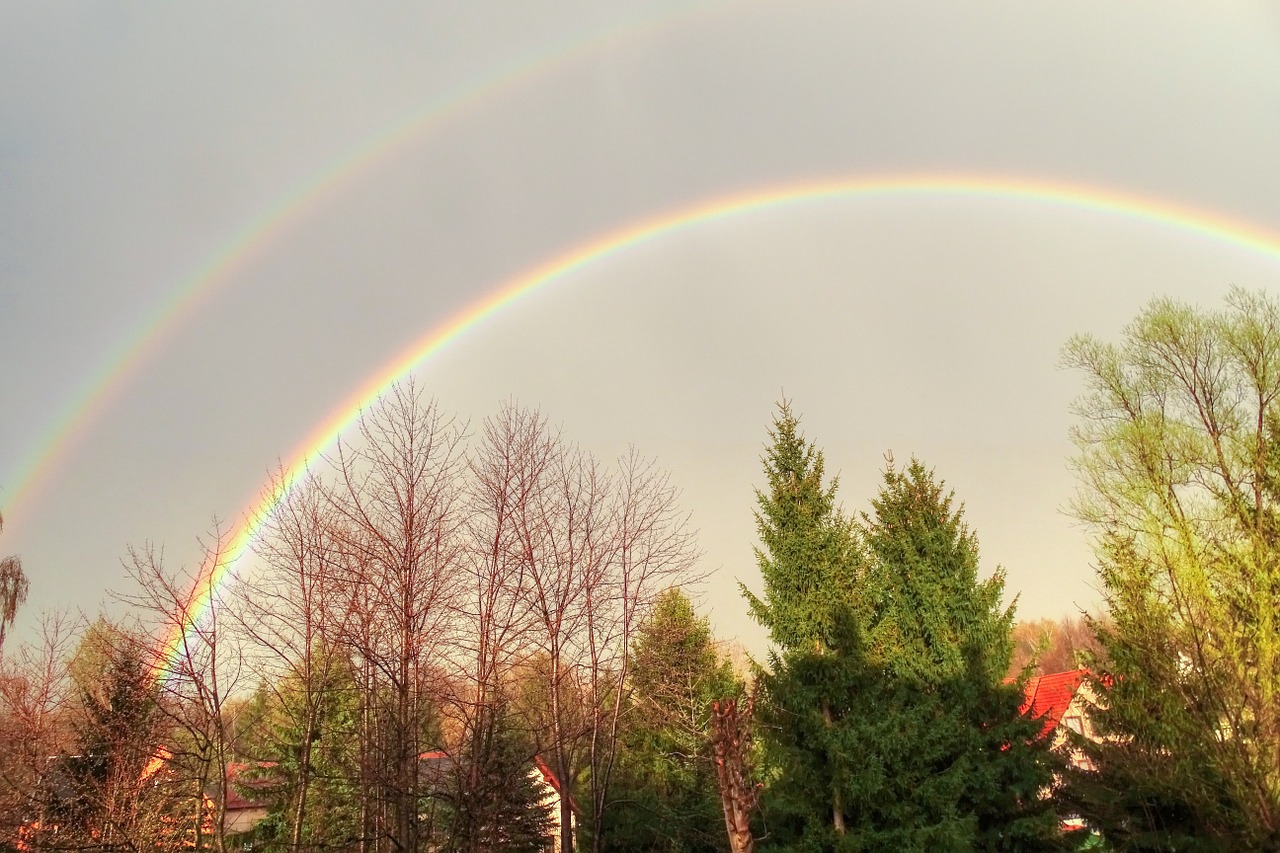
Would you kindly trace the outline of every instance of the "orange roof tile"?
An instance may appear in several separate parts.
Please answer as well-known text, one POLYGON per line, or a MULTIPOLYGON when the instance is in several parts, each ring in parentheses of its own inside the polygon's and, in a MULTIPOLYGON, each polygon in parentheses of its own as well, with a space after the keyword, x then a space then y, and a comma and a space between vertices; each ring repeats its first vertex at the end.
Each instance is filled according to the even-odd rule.
POLYGON ((1028 680, 1025 690, 1025 700, 1020 710, 1025 714, 1044 721, 1041 736, 1046 736, 1056 728, 1072 701, 1087 672, 1083 668, 1069 671, 1033 677, 1028 680))

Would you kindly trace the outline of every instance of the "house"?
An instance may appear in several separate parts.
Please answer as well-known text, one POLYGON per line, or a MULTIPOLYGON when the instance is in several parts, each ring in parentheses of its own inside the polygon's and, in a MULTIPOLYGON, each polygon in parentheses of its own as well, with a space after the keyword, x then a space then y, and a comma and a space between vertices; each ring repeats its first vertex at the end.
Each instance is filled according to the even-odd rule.
MULTIPOLYGON (((1064 672, 1035 676, 1029 679, 1025 687, 1025 699, 1021 709, 1023 713, 1043 721, 1040 736, 1050 738, 1053 749, 1061 749, 1067 740, 1067 731, 1074 732, 1092 740, 1095 736, 1086 711, 1095 698, 1085 682, 1088 672, 1082 668, 1064 672)), ((1073 766, 1087 767, 1087 759, 1073 749, 1068 757, 1073 766)))
MULTIPOLYGON (((227 790, 223 822, 224 832, 229 835, 249 831, 268 815, 269 803, 264 790, 265 786, 264 782, 241 778, 250 770, 274 765, 267 763, 252 764, 239 763, 228 763, 226 773, 227 790)), ((217 788, 213 788, 205 794, 211 807, 217 793, 217 788)))
MULTIPOLYGON (((565 795, 560 780, 540 755, 534 755, 531 765, 526 770, 527 775, 535 784, 540 793, 539 804, 547 809, 551 822, 548 832, 552 839, 559 839, 561 824, 560 804, 565 795)), ((450 777, 455 767, 453 758, 443 751, 432 751, 419 754, 419 779, 429 787, 443 788, 450 784, 450 777)), ((574 823, 581 814, 580 807, 572 795, 567 794, 572 818, 574 823)))

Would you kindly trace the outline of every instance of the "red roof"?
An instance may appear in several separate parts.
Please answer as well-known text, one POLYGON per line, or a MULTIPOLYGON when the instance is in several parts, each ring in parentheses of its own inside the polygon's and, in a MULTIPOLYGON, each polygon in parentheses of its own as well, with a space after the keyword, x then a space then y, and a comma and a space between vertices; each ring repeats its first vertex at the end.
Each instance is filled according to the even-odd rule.
POLYGON ((267 791, 253 792, 255 788, 261 789, 269 787, 269 781, 264 779, 252 780, 242 780, 238 777, 247 770, 258 770, 275 766, 275 762, 258 762, 251 764, 232 762, 227 764, 226 775, 228 786, 226 797, 226 809, 230 811, 262 808, 268 806, 267 791))
POLYGON ((1025 714, 1044 721, 1041 736, 1045 736, 1054 730, 1069 707, 1080 685, 1087 673, 1083 668, 1069 671, 1033 677, 1028 680, 1025 690, 1025 700, 1020 710, 1025 714))
MULTIPOLYGON (((542 775, 544 781, 552 787, 557 794, 563 797, 564 793, 561 783, 553 771, 546 763, 540 755, 535 755, 534 760, 536 767, 542 775)), ((570 807, 574 814, 581 814, 581 811, 574 797, 570 794, 568 797, 570 807)))

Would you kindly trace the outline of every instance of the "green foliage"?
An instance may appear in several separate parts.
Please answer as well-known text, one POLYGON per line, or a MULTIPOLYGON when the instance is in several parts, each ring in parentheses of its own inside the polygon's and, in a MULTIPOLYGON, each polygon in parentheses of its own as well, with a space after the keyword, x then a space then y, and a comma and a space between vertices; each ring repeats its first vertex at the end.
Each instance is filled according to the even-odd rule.
POLYGON ((1091 661, 1097 705, 1090 716, 1102 742, 1078 744, 1097 769, 1071 774, 1068 796, 1081 813, 1120 850, 1280 849, 1280 565, 1276 423, 1280 396, 1280 304, 1268 296, 1232 290, 1222 311, 1203 311, 1169 300, 1155 300, 1129 325, 1119 346, 1078 335, 1066 347, 1065 362, 1083 373, 1089 390, 1076 403, 1081 491, 1076 510, 1093 532, 1110 624, 1096 626, 1103 652, 1091 661))
POLYGON ((78 703, 73 711, 74 742, 70 753, 52 761, 41 792, 50 824, 57 823, 66 840, 124 847, 155 839, 161 828, 154 819, 168 806, 166 792, 155 784, 161 777, 142 783, 143 771, 160 752, 163 718, 157 686, 142 655, 143 642, 100 618, 87 629, 68 666, 78 703))
POLYGON ((843 518, 835 504, 837 480, 824 484, 824 455, 799 433, 799 423, 786 402, 781 403, 770 434, 772 443, 762 460, 765 471, 768 491, 757 490, 756 524, 761 544, 755 551, 764 586, 763 600, 742 586, 752 617, 768 629, 774 642, 784 650, 827 645, 841 610, 854 596, 859 561, 849 521, 843 518))
POLYGON ((769 735, 767 759, 777 771, 766 792, 769 850, 893 850, 897 851, 1050 850, 1061 846, 1056 816, 1040 795, 1050 779, 1044 745, 1035 740, 1039 726, 1018 713, 1022 695, 1017 686, 984 683, 980 665, 947 678, 923 682, 870 662, 850 623, 839 654, 791 656, 777 674, 766 678, 770 698, 760 718, 769 735), (838 787, 846 828, 842 836, 834 830, 831 815, 831 787, 838 787), (830 724, 815 709, 823 696, 833 696, 830 724))
POLYGON ((620 742, 620 753, 610 805, 608 830, 601 849, 608 851, 642 850, 687 853, 719 851, 724 848, 724 828, 709 742, 711 701, 741 694, 743 689, 730 664, 718 658, 708 619, 697 616, 690 601, 679 589, 671 589, 660 596, 634 645, 631 706, 620 742))
POLYGON ((874 516, 864 515, 866 545, 871 559, 864 591, 871 615, 869 644, 877 660, 893 674, 927 684, 966 674, 997 684, 1004 677, 1012 652, 1013 607, 1001 612, 1004 576, 999 569, 984 581, 978 578, 978 546, 953 499, 915 458, 904 472, 887 466, 881 491, 872 502, 874 516))
POLYGON ((751 607, 782 647, 763 678, 764 698, 760 711, 768 782, 763 801, 768 829, 767 849, 794 851, 861 850, 1057 850, 1065 844, 1052 803, 1043 796, 1052 781, 1054 765, 1036 722, 1021 716, 1022 685, 1003 681, 1012 651, 1012 608, 1002 610, 1003 575, 980 579, 977 544, 952 496, 918 460, 900 472, 891 465, 860 529, 837 517, 833 486, 821 486, 822 455, 797 435, 795 421, 785 406, 772 434, 775 443, 764 460, 771 493, 758 493, 766 597, 751 607))
POLYGON ((460 851, 493 851, 497 853, 537 853, 551 849, 553 827, 552 802, 537 766, 532 742, 519 728, 500 698, 494 703, 492 724, 480 726, 477 736, 486 740, 482 745, 464 744, 463 755, 472 757, 455 765, 447 800, 450 804, 447 829, 440 834, 449 838, 449 849, 460 851))
POLYGON ((268 816, 252 830, 254 843, 271 851, 290 848, 301 798, 305 796, 299 841, 309 847, 343 847, 359 834, 357 745, 356 738, 360 708, 354 675, 347 661, 338 659, 314 669, 323 675, 307 686, 294 674, 273 687, 262 685, 241 713, 248 721, 239 746, 253 759, 234 782, 239 793, 250 799, 268 802, 268 816))

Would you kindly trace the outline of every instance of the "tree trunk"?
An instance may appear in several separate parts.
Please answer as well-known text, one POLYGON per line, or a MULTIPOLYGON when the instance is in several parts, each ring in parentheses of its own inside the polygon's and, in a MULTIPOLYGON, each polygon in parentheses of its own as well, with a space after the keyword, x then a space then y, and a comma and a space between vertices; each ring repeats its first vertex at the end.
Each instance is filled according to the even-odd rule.
MULTIPOLYGON (((838 779, 833 779, 832 790, 832 805, 833 825, 837 836, 843 836, 846 831, 842 799, 838 779)), ((827 729, 833 728, 834 722, 829 700, 822 699, 822 714, 824 723, 827 729)))
POLYGON ((750 725, 755 699, 749 699, 744 712, 739 715, 736 700, 728 699, 713 703, 711 722, 713 751, 717 780, 731 853, 754 853, 754 840, 750 828, 750 817, 756 806, 757 792, 749 777, 748 764, 751 736, 750 725))

